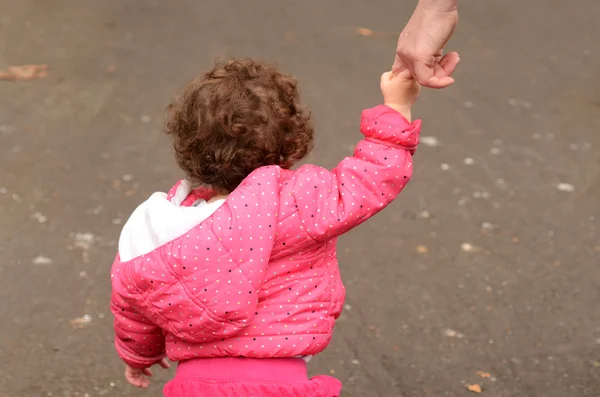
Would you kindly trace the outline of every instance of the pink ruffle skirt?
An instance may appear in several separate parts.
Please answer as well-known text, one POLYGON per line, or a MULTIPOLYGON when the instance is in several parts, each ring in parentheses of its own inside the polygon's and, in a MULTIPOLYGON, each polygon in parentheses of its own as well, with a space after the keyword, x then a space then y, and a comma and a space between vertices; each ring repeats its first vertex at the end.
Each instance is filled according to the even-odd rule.
POLYGON ((263 359, 235 358, 207 358, 196 359, 180 362, 177 369, 175 378, 166 384, 164 391, 165 397, 339 397, 342 386, 340 380, 327 376, 318 376, 308 379, 306 363, 303 359, 297 358, 263 359))

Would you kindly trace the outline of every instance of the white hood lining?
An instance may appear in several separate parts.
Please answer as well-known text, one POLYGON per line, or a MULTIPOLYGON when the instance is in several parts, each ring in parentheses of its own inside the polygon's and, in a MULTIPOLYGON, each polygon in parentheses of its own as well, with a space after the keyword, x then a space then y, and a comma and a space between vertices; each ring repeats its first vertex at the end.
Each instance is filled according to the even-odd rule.
POLYGON ((190 207, 181 207, 180 205, 193 189, 188 181, 183 181, 178 187, 174 197, 169 201, 166 193, 159 192, 155 193, 147 200, 136 208, 124 226, 120 236, 118 248, 121 261, 128 261, 137 257, 151 252, 163 245, 183 235, 212 215, 222 206, 226 199, 217 200, 209 203, 203 200, 199 200, 190 207))

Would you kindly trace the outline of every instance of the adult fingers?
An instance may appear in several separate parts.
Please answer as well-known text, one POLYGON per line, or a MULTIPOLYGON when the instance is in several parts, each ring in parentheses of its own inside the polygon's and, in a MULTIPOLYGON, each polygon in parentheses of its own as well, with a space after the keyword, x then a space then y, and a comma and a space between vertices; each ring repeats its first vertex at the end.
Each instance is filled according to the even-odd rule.
POLYGON ((393 65, 392 66, 392 73, 395 75, 402 72, 407 69, 410 69, 410 64, 406 62, 397 54, 396 54, 393 65))
POLYGON ((422 86, 435 89, 439 89, 447 87, 453 84, 456 81, 451 77, 450 76, 442 77, 433 76, 423 81, 419 81, 419 82, 422 86))
POLYGON ((415 73, 414 75, 418 82, 423 86, 436 89, 444 88, 454 83, 454 79, 449 75, 454 71, 459 60, 457 55, 451 55, 448 57, 442 57, 439 63, 434 63, 432 67, 429 64, 422 62, 415 63, 415 73))
POLYGON ((445 76, 451 76, 455 70, 460 60, 459 54, 455 52, 451 52, 444 55, 441 59, 439 63, 442 69, 445 76))
POLYGON ((415 61, 413 64, 412 73, 416 80, 422 85, 427 87, 431 87, 429 82, 435 75, 434 70, 432 66, 426 62, 422 61, 415 61))

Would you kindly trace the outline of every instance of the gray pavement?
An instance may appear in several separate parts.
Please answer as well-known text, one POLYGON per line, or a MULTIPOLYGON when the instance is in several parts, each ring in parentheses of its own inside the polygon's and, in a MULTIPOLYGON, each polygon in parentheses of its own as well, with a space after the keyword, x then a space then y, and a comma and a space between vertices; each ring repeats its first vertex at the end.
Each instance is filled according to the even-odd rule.
MULTIPOLYGON (((461 23, 450 47, 462 53, 455 87, 424 94, 414 114, 424 119, 424 141, 417 155, 415 175, 407 191, 383 214, 341 239, 339 256, 348 291, 347 305, 330 348, 311 362, 311 373, 333 373, 345 383, 344 396, 467 396, 467 384, 481 384, 485 397, 518 396, 561 397, 600 396, 600 238, 600 47, 600 2, 593 0, 474 0, 461 2, 461 23)), ((318 131, 317 146, 309 161, 332 167, 357 142, 360 109, 379 104, 378 77, 392 61, 395 38, 414 7, 414 1, 388 0, 224 1, 0 0, 0 69, 16 64, 49 64, 47 78, 28 82, 0 82, 0 397, 74 397, 158 395, 168 373, 158 375, 150 391, 143 393, 125 385, 121 364, 112 350, 109 271, 121 225, 135 206, 154 191, 168 189, 180 175, 171 158, 168 140, 161 133, 163 111, 171 96, 216 57, 249 56, 273 59, 300 79, 305 101, 312 107, 318 131), (361 27, 384 33, 366 38, 356 32, 361 27)))

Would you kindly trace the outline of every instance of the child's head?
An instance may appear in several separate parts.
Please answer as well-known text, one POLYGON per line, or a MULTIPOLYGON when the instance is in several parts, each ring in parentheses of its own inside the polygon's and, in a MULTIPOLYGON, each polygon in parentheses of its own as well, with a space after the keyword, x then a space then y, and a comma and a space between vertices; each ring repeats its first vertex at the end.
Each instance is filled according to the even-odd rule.
POLYGON ((288 169, 309 153, 313 143, 313 128, 310 122, 310 114, 300 104, 296 78, 282 74, 273 65, 249 59, 234 59, 217 65, 213 69, 191 81, 180 98, 169 106, 166 133, 172 135, 174 140, 173 146, 177 162, 192 183, 207 186, 220 193, 232 192, 253 170, 266 165, 277 165, 288 169))

